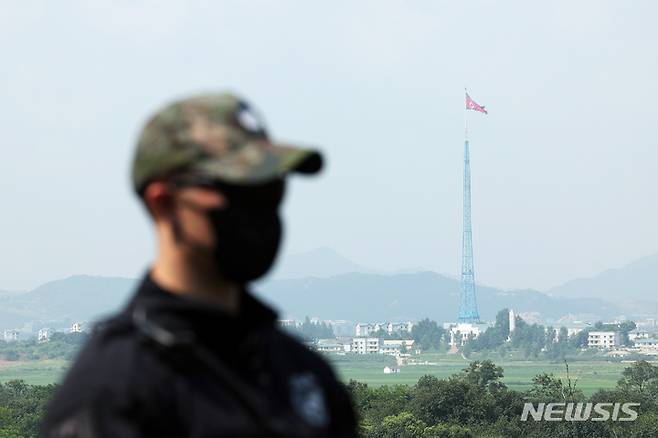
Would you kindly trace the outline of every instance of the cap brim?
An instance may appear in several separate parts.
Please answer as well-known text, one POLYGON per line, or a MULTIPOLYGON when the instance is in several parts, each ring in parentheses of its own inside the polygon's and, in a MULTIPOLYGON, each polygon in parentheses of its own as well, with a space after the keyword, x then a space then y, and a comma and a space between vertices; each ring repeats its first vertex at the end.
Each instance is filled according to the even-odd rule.
POLYGON ((220 158, 209 157, 193 166, 192 172, 202 174, 206 177, 213 178, 236 184, 256 184, 283 177, 290 173, 315 174, 323 168, 323 158, 321 152, 315 149, 301 147, 285 144, 276 144, 263 141, 248 143, 237 150, 229 153, 220 158))
POLYGON ((293 172, 305 174, 315 174, 321 171, 323 164, 323 156, 318 150, 306 148, 302 148, 288 145, 279 145, 271 144, 271 149, 278 156, 281 163, 281 168, 287 173, 293 172))

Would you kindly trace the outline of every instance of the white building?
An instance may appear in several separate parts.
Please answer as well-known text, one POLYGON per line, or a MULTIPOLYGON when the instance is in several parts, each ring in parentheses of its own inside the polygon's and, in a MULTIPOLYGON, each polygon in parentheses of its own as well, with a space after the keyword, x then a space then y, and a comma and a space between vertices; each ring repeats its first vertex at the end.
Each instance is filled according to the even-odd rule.
POLYGON ((352 336, 337 336, 336 338, 336 342, 340 344, 342 347, 342 351, 343 353, 347 353, 351 352, 352 344, 352 336))
POLYGON ((395 374, 400 373, 400 369, 398 368, 390 367, 386 366, 383 371, 385 375, 386 374, 395 374))
POLYGON ((636 339, 634 342, 634 346, 639 349, 642 354, 658 354, 658 339, 648 338, 643 338, 641 339, 636 339))
POLYGON ((628 340, 632 342, 641 339, 649 339, 651 334, 647 331, 637 330, 637 329, 628 332, 628 340))
POLYGON ((396 340, 383 340, 383 344, 389 346, 397 346, 401 348, 404 344, 405 348, 411 349, 414 346, 415 342, 413 339, 398 339, 396 340))
POLYGON ((449 328, 450 332, 450 346, 454 347, 461 346, 470 338, 476 338, 488 328, 489 324, 479 323, 458 323, 453 325, 449 328))
POLYGON ((4 341, 9 342, 11 342, 18 341, 19 337, 19 331, 15 329, 10 329, 8 330, 4 330, 4 341))
POLYGON ((620 344, 620 337, 619 332, 611 331, 591 331, 588 335, 588 347, 600 348, 609 349, 618 347, 620 344))
POLYGON ((404 350, 407 354, 413 352, 414 340, 383 340, 383 342, 380 346, 380 353, 390 355, 396 356, 400 356, 404 350))
POLYGON ((282 327, 295 328, 299 325, 296 320, 292 319, 279 319, 278 322, 279 326, 282 327))
POLYGON ((386 330, 389 335, 394 333, 398 333, 404 331, 411 333, 414 325, 412 321, 402 322, 391 323, 391 322, 387 323, 386 330))
POLYGON ((391 334, 403 331, 411 332, 414 325, 412 321, 406 322, 392 322, 370 323, 358 323, 355 327, 355 336, 360 337, 369 336, 381 330, 385 330, 387 334, 391 335, 391 334))
POLYGON ((401 350, 400 346, 390 345, 381 345, 379 351, 380 354, 384 354, 394 356, 398 356, 401 354, 401 350))
POLYGON ((584 330, 584 328, 582 327, 567 327, 567 333, 568 337, 571 337, 576 335, 584 330))
POLYGON ((344 353, 344 346, 335 339, 319 339, 316 344, 316 350, 320 352, 331 353, 344 353))
POLYGON ((44 342, 48 341, 50 337, 50 333, 49 329, 45 328, 43 328, 38 331, 38 337, 37 335, 38 342, 44 342))
POLYGON ((355 329, 355 336, 359 337, 363 337, 368 336, 378 331, 381 327, 380 323, 357 323, 355 329))
POLYGON ((509 325, 509 330, 510 334, 515 331, 516 327, 516 317, 513 309, 510 309, 508 313, 509 325))
POLYGON ((352 339, 351 352, 358 354, 378 354, 380 350, 380 339, 371 337, 356 337, 352 339))
POLYGON ((82 323, 76 322, 72 324, 69 331, 71 333, 78 333, 82 332, 82 323))

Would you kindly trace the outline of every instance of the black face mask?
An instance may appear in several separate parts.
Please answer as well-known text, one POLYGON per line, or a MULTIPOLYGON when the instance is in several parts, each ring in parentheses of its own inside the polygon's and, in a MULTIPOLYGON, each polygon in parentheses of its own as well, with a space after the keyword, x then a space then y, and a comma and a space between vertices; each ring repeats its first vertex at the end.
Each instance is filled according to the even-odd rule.
POLYGON ((208 215, 214 230, 216 244, 214 252, 218 268, 226 279, 242 284, 254 280, 266 274, 273 264, 277 255, 282 235, 282 224, 279 214, 279 208, 284 192, 284 180, 277 181, 255 186, 237 186, 225 184, 218 185, 217 189, 223 193, 229 201, 226 208, 209 210, 208 215))

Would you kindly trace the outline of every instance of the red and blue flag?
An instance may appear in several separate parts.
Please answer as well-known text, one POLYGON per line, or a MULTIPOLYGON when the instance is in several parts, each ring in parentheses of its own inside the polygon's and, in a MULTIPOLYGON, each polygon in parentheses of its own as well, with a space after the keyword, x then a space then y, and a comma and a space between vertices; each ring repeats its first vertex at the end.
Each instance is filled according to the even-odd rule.
POLYGON ((482 106, 477 103, 472 99, 471 98, 467 92, 465 95, 465 99, 466 109, 468 110, 472 110, 484 113, 484 114, 488 114, 488 113, 484 106, 482 106))

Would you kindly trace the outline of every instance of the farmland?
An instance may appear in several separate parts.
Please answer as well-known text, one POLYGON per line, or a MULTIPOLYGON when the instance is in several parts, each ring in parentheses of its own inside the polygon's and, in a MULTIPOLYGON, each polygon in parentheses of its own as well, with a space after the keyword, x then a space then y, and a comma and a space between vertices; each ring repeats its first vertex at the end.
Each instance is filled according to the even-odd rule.
MULTIPOLYGON (((434 375, 440 378, 446 378, 461 371, 469 361, 457 355, 433 354, 424 354, 417 357, 417 364, 401 366, 399 374, 383 374, 383 367, 396 365, 392 358, 379 356, 373 357, 335 356, 329 357, 340 379, 345 382, 353 379, 367 383, 372 386, 389 385, 414 385, 420 376, 427 374, 434 375)), ((70 363, 62 359, 50 359, 48 360, 22 361, 12 362, 4 361, 0 363, 0 382, 16 379, 21 379, 30 384, 45 384, 59 382, 70 363)), ((570 376, 578 388, 589 394, 597 390, 614 387, 627 363, 582 360, 570 362, 570 376)), ((529 387, 534 376, 541 373, 552 373, 561 378, 567 377, 564 363, 556 363, 545 361, 516 361, 501 361, 495 362, 504 368, 504 381, 511 389, 523 390, 529 387)))
MULTIPOLYGON (((346 382, 352 379, 364 382, 373 386, 402 384, 409 385, 414 385, 422 375, 429 374, 442 378, 446 378, 460 371, 468 365, 469 361, 457 355, 424 354, 420 356, 418 360, 419 364, 402 366, 399 374, 383 374, 383 368, 388 364, 381 362, 367 361, 333 360, 334 367, 340 378, 346 382)), ((569 375, 578 388, 588 395, 599 389, 613 388, 620 377, 623 369, 629 366, 629 363, 611 362, 589 360, 591 361, 576 361, 569 364, 570 371, 569 375)), ((564 363, 544 361, 497 361, 496 364, 503 367, 505 376, 503 380, 511 389, 520 390, 528 389, 534 376, 543 373, 552 373, 561 378, 566 379, 567 375, 564 363)))

